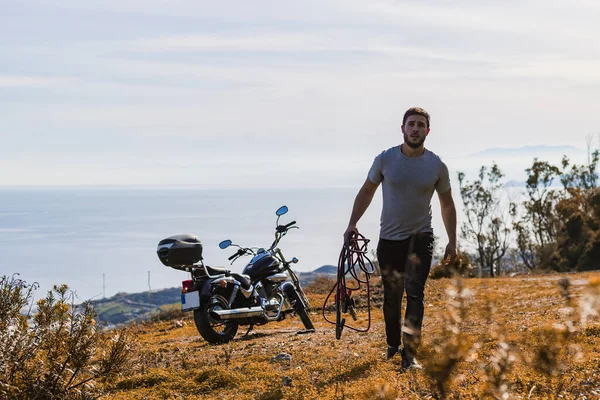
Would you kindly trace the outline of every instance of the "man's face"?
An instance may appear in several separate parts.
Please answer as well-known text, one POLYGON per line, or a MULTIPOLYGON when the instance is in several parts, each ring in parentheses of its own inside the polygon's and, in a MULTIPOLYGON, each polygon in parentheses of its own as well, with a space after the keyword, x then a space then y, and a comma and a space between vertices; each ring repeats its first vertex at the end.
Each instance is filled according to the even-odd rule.
POLYGON ((409 147, 413 148, 417 148, 421 146, 424 142, 430 130, 427 125, 427 120, 424 116, 418 115, 412 115, 407 118, 406 123, 402 126, 402 130, 404 137, 404 141, 409 147))

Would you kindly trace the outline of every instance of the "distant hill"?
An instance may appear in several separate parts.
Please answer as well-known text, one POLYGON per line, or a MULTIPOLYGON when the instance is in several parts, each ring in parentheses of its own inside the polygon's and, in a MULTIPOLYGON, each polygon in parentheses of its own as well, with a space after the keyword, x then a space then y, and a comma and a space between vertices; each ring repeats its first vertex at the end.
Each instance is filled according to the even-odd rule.
POLYGON ((335 278, 337 274, 337 266, 328 265, 324 265, 311 272, 305 272, 297 273, 302 287, 304 287, 313 281, 319 276, 330 276, 335 278))
MULTIPOLYGON (((504 175, 504 179, 508 182, 505 186, 510 187, 524 187, 527 178, 526 169, 531 167, 535 158, 557 165, 561 162, 563 156, 567 156, 571 162, 579 164, 587 162, 587 151, 568 145, 558 146, 540 145, 538 146, 531 146, 496 148, 490 148, 463 156, 448 157, 447 164, 450 170, 452 179, 457 179, 456 173, 461 172, 465 174, 467 181, 478 175, 482 166, 490 167, 492 163, 496 163, 504 175)), ((554 183, 557 187, 560 183, 557 179, 554 183)), ((455 184, 459 183, 455 180, 455 184)))
POLYGON ((181 292, 181 288, 177 287, 150 292, 129 293, 119 293, 109 298, 90 301, 97 314, 97 318, 98 322, 113 325, 125 324, 137 321, 148 319, 154 314, 165 310, 165 306, 169 306, 180 301, 181 292))
POLYGON ((511 180, 504 184, 504 187, 524 187, 526 186, 526 182, 525 181, 511 180))
POLYGON ((337 274, 337 266, 329 265, 325 265, 323 266, 318 268, 311 273, 318 274, 337 274))

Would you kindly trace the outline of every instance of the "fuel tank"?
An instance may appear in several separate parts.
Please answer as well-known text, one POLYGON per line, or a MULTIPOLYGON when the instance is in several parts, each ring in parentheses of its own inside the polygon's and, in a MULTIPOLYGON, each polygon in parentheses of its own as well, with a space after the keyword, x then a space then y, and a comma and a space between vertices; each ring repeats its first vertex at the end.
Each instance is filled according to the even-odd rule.
POLYGON ((252 281, 258 280, 274 274, 278 272, 280 268, 280 264, 279 260, 266 251, 263 251, 254 256, 248 265, 244 269, 242 273, 250 276, 252 281))

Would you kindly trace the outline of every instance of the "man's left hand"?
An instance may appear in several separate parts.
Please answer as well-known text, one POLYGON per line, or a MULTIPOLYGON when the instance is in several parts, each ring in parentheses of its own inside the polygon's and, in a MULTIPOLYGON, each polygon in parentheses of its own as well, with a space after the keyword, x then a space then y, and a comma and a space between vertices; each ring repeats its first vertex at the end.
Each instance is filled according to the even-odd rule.
POLYGON ((444 257, 442 262, 444 266, 451 266, 453 265, 457 255, 456 248, 456 246, 452 243, 448 243, 446 247, 444 257))

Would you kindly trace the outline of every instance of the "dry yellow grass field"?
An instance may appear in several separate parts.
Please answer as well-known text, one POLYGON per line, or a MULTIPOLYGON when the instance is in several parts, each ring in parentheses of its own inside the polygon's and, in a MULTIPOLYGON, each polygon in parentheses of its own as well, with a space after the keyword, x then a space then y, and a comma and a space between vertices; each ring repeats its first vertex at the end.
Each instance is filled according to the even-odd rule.
MULTIPOLYGON (((306 289, 313 307, 311 316, 317 331, 311 334, 297 334, 303 327, 298 318, 289 318, 284 321, 257 327, 246 337, 243 326, 233 342, 220 345, 210 345, 201 339, 189 314, 181 320, 173 320, 134 326, 128 329, 138 337, 131 373, 107 385, 113 399, 393 399, 452 398, 552 398, 583 399, 600 398, 600 321, 597 315, 600 302, 600 272, 562 275, 520 276, 511 278, 455 280, 429 280, 426 290, 423 342, 419 359, 426 370, 406 371, 401 369, 399 356, 387 361, 383 354, 386 348, 381 307, 381 289, 376 279, 371 329, 365 333, 344 330, 341 340, 335 340, 334 327, 323 320, 320 308, 325 297, 322 287, 313 286, 306 289), (281 353, 289 354, 292 359, 274 360, 281 353)), ((363 307, 356 324, 366 325, 366 313, 363 307)))

